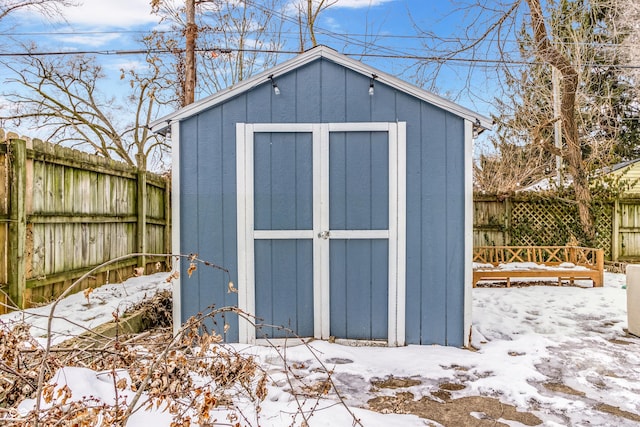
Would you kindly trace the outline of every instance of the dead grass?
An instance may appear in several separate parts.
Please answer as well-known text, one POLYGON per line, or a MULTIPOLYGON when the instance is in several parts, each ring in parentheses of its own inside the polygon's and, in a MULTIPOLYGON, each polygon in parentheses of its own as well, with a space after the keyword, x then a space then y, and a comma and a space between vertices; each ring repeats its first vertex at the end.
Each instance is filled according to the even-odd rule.
POLYGON ((463 426, 467 427, 496 426, 503 426, 508 427, 508 424, 498 421, 503 420, 516 421, 529 426, 534 426, 542 424, 541 420, 532 413, 518 411, 515 406, 502 403, 497 399, 489 397, 475 396, 465 397, 439 402, 426 397, 416 400, 411 392, 400 392, 393 396, 382 396, 374 398, 368 401, 369 408, 375 411, 383 413, 393 413, 412 414, 422 418, 434 421, 444 426, 463 426))

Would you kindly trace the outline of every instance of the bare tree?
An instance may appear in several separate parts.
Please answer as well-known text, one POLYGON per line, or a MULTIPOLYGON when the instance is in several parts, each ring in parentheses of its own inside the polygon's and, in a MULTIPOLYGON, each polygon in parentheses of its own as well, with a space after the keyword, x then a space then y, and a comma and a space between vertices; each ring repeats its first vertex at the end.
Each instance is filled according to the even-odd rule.
MULTIPOLYGON (((278 52, 282 48, 281 33, 284 17, 283 9, 286 4, 286 0, 266 0, 259 2, 248 0, 229 1, 209 0, 195 0, 195 17, 197 36, 193 38, 195 42, 195 61, 199 65, 196 71, 197 77, 196 96, 204 96, 217 92, 249 77, 257 72, 272 66, 277 62, 278 52)), ((174 0, 152 0, 153 10, 166 22, 171 23, 174 29, 186 39, 188 25, 186 9, 182 3, 174 0)), ((178 98, 183 100, 185 95, 186 51, 179 46, 186 46, 181 38, 172 38, 167 37, 164 42, 175 55, 173 67, 178 79, 182 83, 178 88, 178 98)))
MULTIPOLYGON (((621 10, 624 10, 624 13, 620 15, 619 20, 622 30, 628 32, 628 37, 624 40, 623 45, 625 56, 633 65, 640 65, 639 61, 640 55, 640 3, 635 0, 619 0, 621 5, 621 10)), ((640 67, 636 67, 631 69, 630 73, 637 77, 640 76, 640 67)))
POLYGON ((196 81, 196 56, 195 58, 196 41, 198 34, 198 28, 195 19, 195 10, 196 0, 186 0, 185 14, 186 18, 185 39, 186 39, 185 60, 185 72, 184 99, 182 105, 187 105, 193 103, 195 99, 196 81))
MULTIPOLYGON (((628 35, 622 42, 622 56, 629 66, 623 70, 631 88, 635 88, 635 102, 629 104, 633 110, 629 114, 636 123, 640 123, 640 102, 636 101, 640 98, 640 3, 636 0, 619 0, 621 3, 621 10, 625 12, 620 14, 618 20, 622 31, 628 35)), ((635 142, 636 150, 633 150, 633 157, 640 157, 640 130, 635 131, 628 139, 635 142)))
POLYGON ((45 16, 55 16, 60 14, 62 7, 65 7, 77 5, 76 0, 0 0, 0 20, 4 19, 7 16, 20 10, 31 9, 45 16))
POLYGON ((285 5, 284 0, 265 0, 258 2, 247 0, 240 0, 235 2, 225 2, 219 7, 204 7, 201 15, 204 25, 201 60, 204 68, 199 74, 202 80, 201 90, 208 94, 228 87, 276 64, 278 60, 278 54, 283 44, 281 37, 283 21, 282 9, 285 5))
POLYGON ((311 43, 311 47, 315 47, 318 45, 315 32, 318 17, 322 12, 338 2, 338 0, 300 0, 296 6, 298 10, 298 20, 300 37, 300 50, 301 52, 306 50, 305 42, 307 35, 311 43))
POLYGON ((489 148, 478 153, 473 165, 474 189, 482 193, 497 194, 512 194, 546 178, 553 167, 554 159, 550 153, 538 144, 520 144, 514 141, 528 137, 523 132, 499 122, 497 131, 502 135, 511 134, 510 138, 492 137, 488 142, 489 148))
POLYGON ((25 121, 37 125, 47 132, 46 139, 52 142, 93 151, 108 158, 116 159, 145 170, 149 161, 157 164, 168 147, 162 137, 153 133, 147 128, 147 124, 154 119, 161 101, 159 97, 160 89, 171 84, 170 78, 162 74, 162 68, 156 58, 148 57, 145 70, 121 70, 121 81, 131 89, 128 98, 121 100, 106 95, 98 89, 105 76, 93 57, 79 55, 68 58, 29 56, 21 68, 14 66, 10 67, 15 76, 9 81, 17 84, 18 88, 5 96, 12 104, 12 112, 0 118, 0 122, 12 121, 18 125, 25 121))
MULTIPOLYGON (((471 64, 466 78, 467 90, 471 88, 471 72, 481 67, 501 79, 497 86, 507 89, 493 100, 498 112, 497 122, 501 125, 490 142, 494 153, 505 154, 504 165, 530 167, 530 162, 512 162, 513 151, 504 147, 521 146, 520 154, 528 153, 535 165, 540 158, 539 149, 546 151, 546 171, 553 156, 561 156, 567 174, 571 176, 575 199, 585 240, 594 239, 593 217, 591 212, 592 196, 589 180, 593 170, 613 161, 623 138, 629 139, 638 120, 628 120, 629 108, 639 103, 631 98, 629 86, 620 75, 620 55, 616 47, 623 36, 618 27, 619 0, 550 0, 544 4, 549 8, 544 12, 540 0, 493 1, 477 0, 460 9, 472 23, 461 37, 448 39, 434 36, 427 46, 434 57, 441 58, 437 63, 423 63, 416 69, 424 85, 435 82, 450 60, 463 60, 471 64), (554 67, 561 77, 559 111, 554 111, 551 72, 554 67), (561 124, 562 143, 559 148, 554 145, 553 127, 557 121, 561 124), (528 144, 536 145, 537 149, 523 149, 528 144)), ((491 173, 497 159, 491 156, 490 168, 476 171, 491 173)), ((527 176, 526 171, 512 175, 527 176)))
POLYGON ((526 0, 529 7, 533 37, 536 44, 536 51, 542 60, 558 70, 562 77, 562 86, 560 90, 560 117, 554 119, 561 121, 565 149, 558 152, 566 161, 568 170, 572 177, 580 220, 584 233, 590 240, 594 238, 595 232, 593 224, 594 219, 590 210, 592 198, 588 177, 589 172, 585 166, 578 134, 578 129, 576 119, 576 96, 579 82, 577 70, 572 64, 569 58, 558 49, 552 45, 548 35, 544 17, 541 9, 540 0, 526 0))

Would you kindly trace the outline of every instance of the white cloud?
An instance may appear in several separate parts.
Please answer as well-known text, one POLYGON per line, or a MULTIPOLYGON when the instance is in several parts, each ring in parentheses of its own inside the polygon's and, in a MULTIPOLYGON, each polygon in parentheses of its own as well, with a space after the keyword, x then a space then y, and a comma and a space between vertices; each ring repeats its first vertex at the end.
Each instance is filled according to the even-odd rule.
POLYGON ((105 67, 110 70, 114 70, 119 71, 122 69, 126 70, 143 70, 148 68, 148 64, 144 61, 136 60, 117 60, 119 61, 114 61, 106 64, 105 67))
POLYGON ((343 27, 342 27, 341 23, 334 18, 330 17, 326 17, 323 24, 323 27, 332 31, 341 31, 343 27))
POLYGON ((149 0, 81 0, 81 5, 74 7, 65 8, 63 12, 64 16, 71 25, 106 27, 129 27, 154 23, 158 22, 159 18, 151 13, 151 8, 149 0))
POLYGON ((373 7, 377 6, 394 1, 396 0, 339 0, 336 4, 331 7, 353 8, 352 9, 373 7))
MULTIPOLYGON (((395 1, 396 0, 337 0, 336 3, 331 5, 328 9, 341 8, 346 8, 353 9, 366 8, 378 6, 395 1)), ((288 5, 287 9, 290 10, 297 11, 301 5, 306 8, 306 1, 302 0, 292 0, 288 5)), ((314 0, 315 4, 318 0, 314 0)))
POLYGON ((83 35, 73 35, 57 37, 65 46, 74 45, 80 45, 88 47, 100 47, 106 45, 120 37, 120 35, 111 33, 111 34, 83 35))

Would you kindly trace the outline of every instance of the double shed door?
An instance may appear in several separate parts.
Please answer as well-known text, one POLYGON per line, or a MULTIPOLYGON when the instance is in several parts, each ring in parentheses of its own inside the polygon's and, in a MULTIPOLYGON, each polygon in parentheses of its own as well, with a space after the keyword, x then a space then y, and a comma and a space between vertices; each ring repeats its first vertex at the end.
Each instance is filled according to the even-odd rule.
POLYGON ((404 345, 405 185, 405 123, 372 123, 290 124, 237 124, 237 136, 239 309, 256 316, 255 321, 240 321, 240 342, 253 342, 260 338, 279 339, 295 336, 325 339, 332 337, 351 340, 385 341, 390 345, 404 345))

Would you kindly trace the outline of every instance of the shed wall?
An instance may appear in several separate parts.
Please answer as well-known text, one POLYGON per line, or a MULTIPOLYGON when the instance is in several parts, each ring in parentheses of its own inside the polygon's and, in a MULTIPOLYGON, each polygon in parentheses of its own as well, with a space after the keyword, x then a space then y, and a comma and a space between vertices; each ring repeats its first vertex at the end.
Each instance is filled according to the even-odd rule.
MULTIPOLYGON (((213 107, 181 122, 180 135, 181 252, 197 253, 199 257, 229 269, 233 282, 237 280, 235 123, 310 123, 390 121, 407 121, 407 298, 406 307, 407 343, 463 346, 464 285, 464 119, 376 81, 374 96, 368 95, 369 78, 325 59, 320 59, 276 79, 282 94, 275 96, 269 81, 227 102, 213 107)), ((218 270, 200 266, 190 279, 186 274, 188 262, 182 261, 182 321, 214 304, 218 307, 237 304, 237 295, 227 293, 227 277, 218 270)), ((238 341, 238 319, 226 319, 230 327, 227 340, 238 341)))
POLYGON ((625 191, 625 195, 629 195, 634 196, 640 195, 640 162, 636 162, 628 167, 626 167, 619 171, 614 172, 614 175, 618 177, 622 181, 628 183, 629 189, 625 191))

